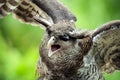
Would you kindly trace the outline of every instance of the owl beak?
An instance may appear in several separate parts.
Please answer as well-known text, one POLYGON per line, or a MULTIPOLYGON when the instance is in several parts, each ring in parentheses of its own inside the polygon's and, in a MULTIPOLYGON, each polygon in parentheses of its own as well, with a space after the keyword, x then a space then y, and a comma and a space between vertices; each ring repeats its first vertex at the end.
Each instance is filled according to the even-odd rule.
POLYGON ((55 41, 55 37, 53 35, 48 42, 47 45, 48 50, 49 48, 48 57, 51 57, 53 54, 52 50, 51 52, 51 47, 54 43, 55 41))
POLYGON ((50 49, 51 47, 51 45, 53 45, 55 41, 55 37, 53 35, 48 42, 47 44, 47 48, 50 49))
POLYGON ((60 47, 60 45, 55 44, 56 39, 55 39, 54 35, 53 37, 51 37, 47 44, 47 48, 49 49, 48 56, 49 57, 51 57, 60 47))

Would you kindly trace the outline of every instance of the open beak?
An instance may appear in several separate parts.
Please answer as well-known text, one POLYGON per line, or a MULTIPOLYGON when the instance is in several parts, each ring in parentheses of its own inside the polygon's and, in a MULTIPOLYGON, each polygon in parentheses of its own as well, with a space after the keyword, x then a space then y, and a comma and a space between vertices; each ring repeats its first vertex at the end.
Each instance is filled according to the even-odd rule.
POLYGON ((56 40, 54 36, 52 36, 48 42, 47 45, 48 50, 49 48, 48 57, 51 57, 59 48, 60 50, 60 45, 56 44, 55 43, 56 40))

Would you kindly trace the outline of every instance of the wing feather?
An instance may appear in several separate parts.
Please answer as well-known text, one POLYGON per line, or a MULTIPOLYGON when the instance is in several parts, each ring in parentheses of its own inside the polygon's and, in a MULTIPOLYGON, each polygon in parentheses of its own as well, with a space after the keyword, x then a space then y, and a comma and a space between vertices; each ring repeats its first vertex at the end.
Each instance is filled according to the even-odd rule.
POLYGON ((91 54, 95 56, 95 59, 100 68, 104 71, 108 73, 114 72, 116 70, 120 70, 120 20, 115 20, 117 21, 112 21, 105 24, 101 26, 102 27, 96 30, 95 31, 93 34, 93 45, 91 50, 90 51, 91 54))
POLYGON ((36 26, 40 25, 41 27, 41 25, 45 27, 46 26, 52 25, 53 23, 53 21, 51 17, 45 12, 35 4, 29 0, 0 0, 0 18, 2 18, 10 14, 10 13, 14 13, 13 14, 15 17, 16 18, 22 22, 27 23, 34 25, 38 25, 36 26))
POLYGON ((43 24, 43 25, 48 23, 44 22, 47 21, 51 23, 49 24, 53 24, 51 17, 46 14, 48 13, 46 13, 33 3, 32 2, 28 0, 25 0, 21 2, 21 3, 13 12, 16 18, 23 22, 32 24, 33 25, 39 25, 43 24), (35 19, 37 16, 37 20, 38 18, 41 22, 36 21, 35 19), (44 20, 45 21, 42 20, 43 18, 44 20))
POLYGON ((10 14, 22 1, 23 0, 0 0, 0 18, 2 18, 10 14))

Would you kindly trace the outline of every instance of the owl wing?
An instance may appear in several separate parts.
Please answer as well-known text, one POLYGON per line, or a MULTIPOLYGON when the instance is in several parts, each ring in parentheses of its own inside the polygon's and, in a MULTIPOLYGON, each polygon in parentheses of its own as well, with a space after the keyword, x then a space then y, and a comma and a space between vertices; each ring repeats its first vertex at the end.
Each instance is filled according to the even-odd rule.
POLYGON ((46 28, 47 26, 51 26, 51 25, 56 23, 60 21, 61 20, 63 20, 76 21, 76 17, 62 4, 58 1, 60 0, 0 0, 0 18, 2 18, 6 16, 11 13, 13 13, 14 16, 19 20, 25 23, 28 23, 37 25, 41 25, 41 24, 46 28))
POLYGON ((108 73, 114 72, 116 70, 120 70, 120 20, 115 20, 117 21, 112 21, 105 24, 100 27, 99 29, 95 30, 92 36, 93 38, 93 45, 90 51, 90 55, 91 54, 95 57, 95 61, 96 61, 98 65, 101 69, 102 70, 108 73))
POLYGON ((42 25, 40 24, 47 26, 45 25, 49 25, 53 24, 53 22, 50 16, 35 4, 29 0, 2 0, 4 1, 0 0, 1 1, 0 4, 1 4, 0 7, 0 18, 2 18, 10 14, 11 12, 15 17, 16 18, 21 21, 25 23, 28 23, 34 25, 42 25), (39 22, 35 20, 35 17, 40 18, 38 19, 42 21, 40 22, 39 20, 39 22))

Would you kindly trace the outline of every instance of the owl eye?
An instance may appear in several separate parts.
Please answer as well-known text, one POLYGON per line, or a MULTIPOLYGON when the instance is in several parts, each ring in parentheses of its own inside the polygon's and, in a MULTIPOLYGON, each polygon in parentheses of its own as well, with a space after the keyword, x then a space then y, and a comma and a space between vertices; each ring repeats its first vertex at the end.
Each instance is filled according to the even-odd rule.
POLYGON ((62 35, 60 35, 59 38, 64 41, 66 41, 70 40, 70 36, 66 34, 62 35))
POLYGON ((50 35, 52 32, 53 31, 48 28, 46 28, 47 33, 50 35))

